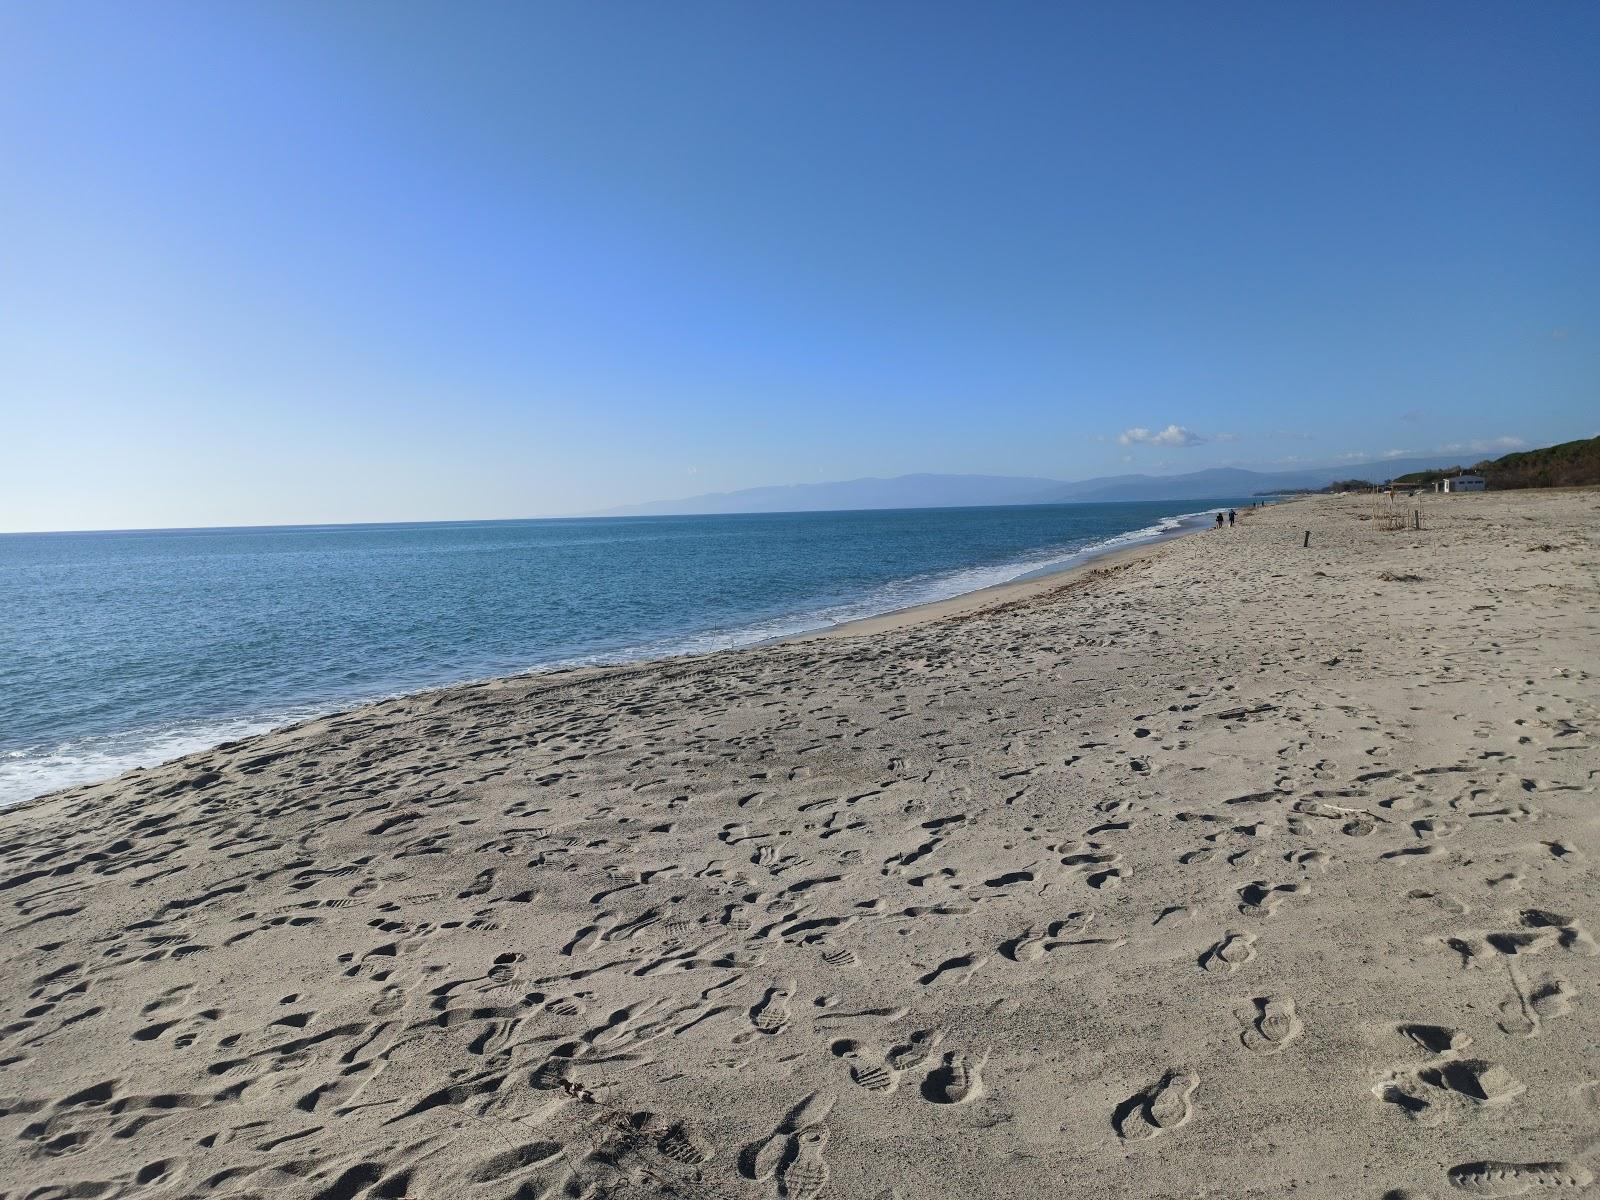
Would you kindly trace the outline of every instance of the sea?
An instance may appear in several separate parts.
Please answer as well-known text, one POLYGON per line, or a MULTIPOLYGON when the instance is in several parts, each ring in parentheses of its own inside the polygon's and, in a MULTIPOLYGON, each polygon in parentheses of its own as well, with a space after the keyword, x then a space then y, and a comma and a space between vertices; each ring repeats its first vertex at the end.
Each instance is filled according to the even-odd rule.
POLYGON ((371 700, 488 677, 720 650, 781 638, 1070 567, 1094 555, 1210 522, 1216 507, 1249 503, 1225 500, 774 514, 167 530, 0 535, 0 806, 371 700))

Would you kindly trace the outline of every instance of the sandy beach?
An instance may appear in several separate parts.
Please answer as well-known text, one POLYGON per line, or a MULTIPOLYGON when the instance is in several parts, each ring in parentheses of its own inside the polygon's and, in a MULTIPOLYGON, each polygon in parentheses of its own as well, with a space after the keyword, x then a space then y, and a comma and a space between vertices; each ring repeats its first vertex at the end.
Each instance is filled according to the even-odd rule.
POLYGON ((406 697, 298 726, 0 812, 3 1014, 0 1018, 0 1198, 93 1197, 787 1197, 1300 1197, 1304 1200, 1582 1193, 1600 1167, 1599 816, 1600 492, 1529 492, 1417 497, 1421 529, 1382 529, 1373 497, 1321 497, 1245 513, 1238 528, 1198 532, 1069 574, 817 637, 698 658, 502 681, 406 697))

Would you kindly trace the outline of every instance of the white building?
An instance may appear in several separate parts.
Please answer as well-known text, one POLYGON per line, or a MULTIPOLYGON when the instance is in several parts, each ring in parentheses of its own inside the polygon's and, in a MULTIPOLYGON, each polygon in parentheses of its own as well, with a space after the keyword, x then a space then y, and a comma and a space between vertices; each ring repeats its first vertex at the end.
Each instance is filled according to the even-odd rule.
POLYGON ((1486 481, 1482 476, 1471 474, 1463 474, 1458 476, 1445 478, 1442 482, 1442 490, 1446 492, 1481 492, 1486 490, 1486 481))

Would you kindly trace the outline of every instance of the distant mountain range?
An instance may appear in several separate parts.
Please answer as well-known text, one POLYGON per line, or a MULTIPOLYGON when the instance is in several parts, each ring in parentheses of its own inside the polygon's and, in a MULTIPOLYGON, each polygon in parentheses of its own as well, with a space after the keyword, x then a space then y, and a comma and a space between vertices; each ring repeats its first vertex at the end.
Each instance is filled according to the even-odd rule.
POLYGON ((1448 454, 1272 472, 1220 467, 1171 476, 1128 474, 1068 482, 1043 478, 984 475, 922 474, 822 483, 762 487, 612 508, 599 516, 722 514, 1127 501, 1171 501, 1240 498, 1262 493, 1316 489, 1345 478, 1389 479, 1405 473, 1430 470, 1451 464, 1448 454))

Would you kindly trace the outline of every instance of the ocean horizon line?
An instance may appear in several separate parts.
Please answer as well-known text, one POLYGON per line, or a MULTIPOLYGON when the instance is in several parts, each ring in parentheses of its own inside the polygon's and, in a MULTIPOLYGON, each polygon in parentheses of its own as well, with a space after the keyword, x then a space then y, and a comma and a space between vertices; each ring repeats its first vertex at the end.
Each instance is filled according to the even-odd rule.
POLYGON ((1207 505, 1251 503, 1281 498, 1281 492, 1245 498, 1236 496, 1195 497, 1178 500, 1144 499, 1104 501, 1092 499, 1013 503, 986 503, 881 507, 780 509, 741 512, 703 512, 624 514, 600 512, 517 517, 437 518, 414 520, 263 523, 226 525, 112 527, 100 529, 49 529, 0 531, 0 538, 87 537, 106 535, 138 535, 361 530, 392 528, 443 528, 484 525, 513 525, 549 522, 607 521, 623 522, 684 520, 698 518, 735 519, 956 511, 979 509, 1029 509, 1090 507, 1111 504, 1134 505, 1170 505, 1176 503, 1207 505))

